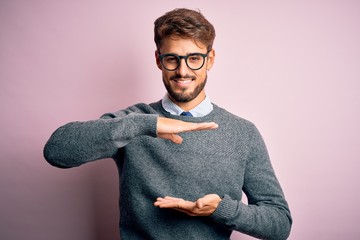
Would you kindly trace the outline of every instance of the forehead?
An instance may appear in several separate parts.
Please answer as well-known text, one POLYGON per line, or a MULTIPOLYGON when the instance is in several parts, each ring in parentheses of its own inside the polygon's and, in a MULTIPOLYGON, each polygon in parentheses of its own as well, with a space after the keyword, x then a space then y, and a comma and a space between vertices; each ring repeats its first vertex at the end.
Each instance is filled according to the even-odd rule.
POLYGON ((195 52, 206 53, 206 49, 207 49, 205 45, 192 39, 187 39, 176 37, 174 38, 169 38, 163 39, 161 44, 160 51, 162 54, 167 53, 173 53, 181 55, 184 55, 195 52))

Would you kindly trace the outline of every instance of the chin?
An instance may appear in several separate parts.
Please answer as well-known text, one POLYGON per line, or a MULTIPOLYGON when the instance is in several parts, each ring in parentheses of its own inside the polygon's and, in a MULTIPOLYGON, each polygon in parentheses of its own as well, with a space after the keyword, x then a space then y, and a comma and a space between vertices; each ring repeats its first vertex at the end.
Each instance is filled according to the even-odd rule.
POLYGON ((186 103, 191 101, 196 98, 196 96, 192 96, 180 94, 176 94, 172 93, 169 92, 170 97, 175 101, 181 103, 186 103))

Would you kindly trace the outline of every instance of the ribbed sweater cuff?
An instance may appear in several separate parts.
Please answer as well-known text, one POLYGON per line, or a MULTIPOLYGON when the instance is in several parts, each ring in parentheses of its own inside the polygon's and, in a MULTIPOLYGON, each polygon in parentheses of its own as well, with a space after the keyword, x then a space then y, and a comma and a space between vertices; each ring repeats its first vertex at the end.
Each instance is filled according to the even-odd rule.
POLYGON ((134 120, 135 124, 137 127, 137 131, 139 135, 148 135, 153 137, 157 137, 157 119, 158 115, 152 114, 140 114, 138 115, 134 115, 134 120))
POLYGON ((237 211, 238 205, 238 201, 232 200, 229 195, 225 195, 215 211, 211 216, 212 217, 214 221, 224 224, 226 224, 229 220, 233 218, 233 217, 237 211))
POLYGON ((111 121, 111 124, 109 132, 111 133, 111 141, 114 142, 117 148, 122 147, 125 145, 135 137, 139 136, 144 135, 155 137, 157 137, 157 114, 140 114, 134 113, 122 118, 108 119, 106 120, 111 121))

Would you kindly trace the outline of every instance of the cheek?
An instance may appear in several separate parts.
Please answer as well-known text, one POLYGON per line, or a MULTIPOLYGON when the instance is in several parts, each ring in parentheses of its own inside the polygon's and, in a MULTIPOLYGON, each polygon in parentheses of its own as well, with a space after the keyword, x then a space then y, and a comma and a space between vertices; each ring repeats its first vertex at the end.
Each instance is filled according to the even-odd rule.
POLYGON ((194 74, 197 78, 199 80, 204 80, 206 77, 206 73, 207 75, 206 69, 205 71, 203 70, 199 70, 195 72, 194 73, 194 74))
POLYGON ((173 74, 168 71, 164 71, 163 69, 162 73, 163 79, 166 80, 170 80, 170 78, 172 75, 173 74))

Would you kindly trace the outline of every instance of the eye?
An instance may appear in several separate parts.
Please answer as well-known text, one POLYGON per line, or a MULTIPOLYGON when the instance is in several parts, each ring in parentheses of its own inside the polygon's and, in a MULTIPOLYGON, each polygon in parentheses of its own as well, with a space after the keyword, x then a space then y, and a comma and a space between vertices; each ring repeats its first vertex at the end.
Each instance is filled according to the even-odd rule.
POLYGON ((164 58, 165 62, 170 63, 177 63, 178 62, 178 58, 175 56, 169 55, 171 56, 167 56, 164 58))
POLYGON ((188 60, 192 62, 196 62, 201 60, 202 58, 202 56, 200 55, 192 55, 190 56, 189 56, 188 60))

